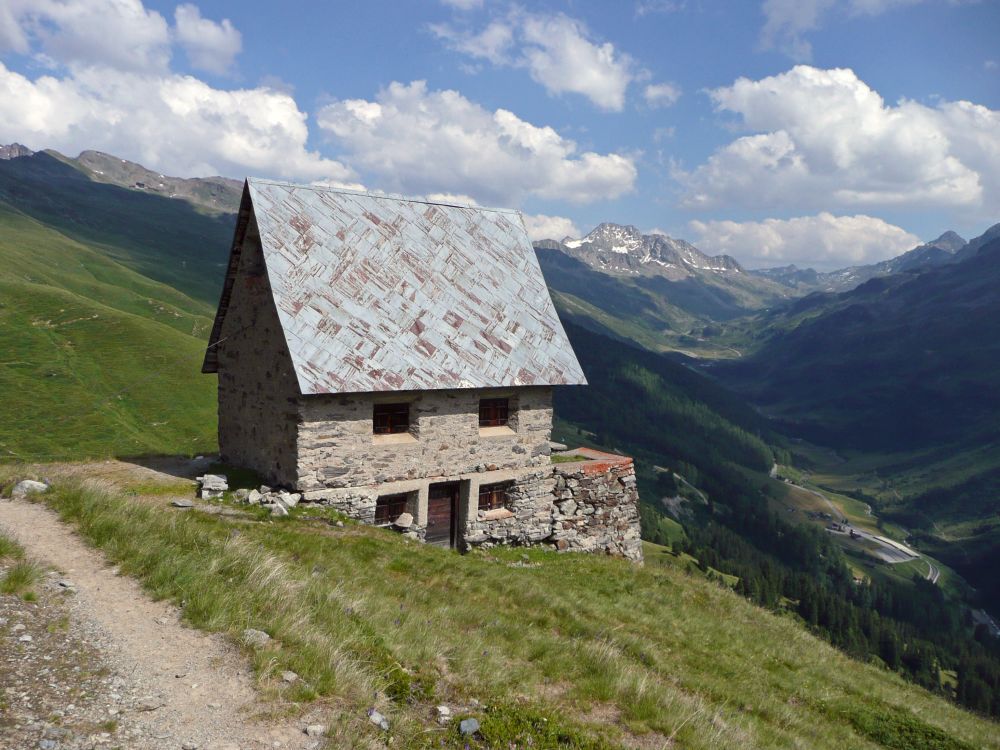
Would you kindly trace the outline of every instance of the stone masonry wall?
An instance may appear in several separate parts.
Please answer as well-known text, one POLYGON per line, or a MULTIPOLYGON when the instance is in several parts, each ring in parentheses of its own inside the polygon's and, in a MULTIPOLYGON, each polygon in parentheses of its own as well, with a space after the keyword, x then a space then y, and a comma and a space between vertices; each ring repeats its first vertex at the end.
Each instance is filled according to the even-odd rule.
POLYGON ((586 461, 554 464, 548 472, 543 472, 526 482, 519 482, 512 488, 508 508, 477 513, 467 524, 465 538, 467 545, 488 547, 500 544, 544 544, 568 551, 602 552, 636 561, 642 561, 638 497, 633 459, 584 449, 571 452, 588 457, 586 461))
POLYGON ((552 418, 551 387, 524 387, 503 391, 449 390, 388 394, 354 394, 302 397, 299 407, 297 489, 310 492, 325 488, 345 488, 432 477, 548 465, 552 418), (399 435, 372 435, 373 404, 377 398, 382 402, 409 401, 411 432, 399 435), (480 429, 478 421, 479 399, 506 395, 510 399, 511 417, 509 427, 480 429))
POLYGON ((247 231, 230 304, 225 317, 218 348, 218 397, 219 441, 222 460, 230 464, 252 468, 264 476, 269 483, 289 486, 295 484, 296 470, 297 410, 295 404, 298 388, 264 266, 256 224, 252 221, 247 231))

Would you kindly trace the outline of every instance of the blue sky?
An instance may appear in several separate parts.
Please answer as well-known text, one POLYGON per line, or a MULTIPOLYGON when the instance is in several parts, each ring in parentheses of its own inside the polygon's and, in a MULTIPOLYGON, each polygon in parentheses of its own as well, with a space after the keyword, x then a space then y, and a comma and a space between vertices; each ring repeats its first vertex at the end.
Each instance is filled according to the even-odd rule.
POLYGON ((833 0, 562 2, 521 4, 471 0, 387 2, 183 3, 130 0, 0 0, 0 140, 70 153, 94 147, 178 176, 251 174, 518 207, 535 237, 577 235, 607 220, 690 239, 707 252, 728 252, 752 267, 790 263, 828 268, 887 258, 952 227, 968 238, 1000 220, 1000 3, 947 0, 833 0))

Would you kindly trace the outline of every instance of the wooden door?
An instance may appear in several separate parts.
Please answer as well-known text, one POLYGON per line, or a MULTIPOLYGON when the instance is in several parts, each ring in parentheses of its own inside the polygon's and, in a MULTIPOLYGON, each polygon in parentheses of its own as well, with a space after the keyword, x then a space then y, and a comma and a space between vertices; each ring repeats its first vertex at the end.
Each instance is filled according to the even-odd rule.
POLYGON ((457 539, 459 489, 459 483, 430 484, 428 500, 428 518, 425 539, 427 543, 450 547, 455 547, 457 539))

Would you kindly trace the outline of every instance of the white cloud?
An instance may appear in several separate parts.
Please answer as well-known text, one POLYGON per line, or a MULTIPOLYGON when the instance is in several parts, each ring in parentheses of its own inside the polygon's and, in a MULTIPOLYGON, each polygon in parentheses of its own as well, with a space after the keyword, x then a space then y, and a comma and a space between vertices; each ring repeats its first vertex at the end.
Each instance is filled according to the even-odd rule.
POLYGON ((355 99, 332 102, 318 113, 318 123, 348 152, 351 163, 380 178, 388 189, 416 195, 439 192, 467 194, 487 204, 518 204, 527 196, 583 202, 615 198, 631 190, 637 174, 632 158, 615 154, 579 153, 574 142, 562 137, 553 128, 536 126, 503 109, 489 111, 452 90, 429 91, 422 80, 406 85, 396 82, 380 92, 375 101, 355 99))
POLYGON ((800 61, 810 60, 812 55, 811 44, 802 37, 805 33, 819 28, 821 18, 825 12, 835 4, 836 0, 765 0, 762 6, 765 22, 761 32, 761 45, 765 48, 777 47, 795 60, 800 61))
POLYGON ((242 46, 242 40, 240 32, 234 28, 229 19, 224 19, 219 23, 202 17, 197 6, 190 4, 182 4, 175 9, 175 34, 179 43, 183 48, 192 66, 197 69, 221 75, 230 71, 242 46))
POLYGON ((630 56, 617 52, 611 43, 598 44, 590 41, 587 31, 581 22, 561 14, 556 16, 528 16, 524 23, 523 32, 526 45, 523 51, 531 76, 551 93, 573 92, 584 95, 600 108, 615 111, 623 110, 626 89, 633 77, 633 66, 630 56))
POLYGON ((539 214, 535 215, 521 214, 531 241, 537 241, 547 239, 561 240, 566 237, 579 237, 581 233, 577 227, 569 218, 539 214))
POLYGON ((146 9, 140 0, 4 0, 0 9, 0 52, 9 51, 26 54, 36 46, 45 58, 70 66, 107 65, 123 70, 161 71, 166 69, 170 58, 170 36, 168 24, 159 13, 146 9))
POLYGON ((811 45, 804 35, 821 27, 831 13, 845 17, 872 16, 880 15, 895 8, 925 2, 925 0, 764 0, 762 7, 765 23, 761 31, 761 45, 767 49, 776 47, 796 61, 809 61, 812 55, 811 45))
POLYGON ((667 107, 672 105, 677 102, 681 95, 680 89, 676 86, 670 83, 662 83, 658 84, 650 84, 645 87, 643 91, 643 96, 649 106, 653 107, 667 107))
POLYGON ((506 20, 493 20, 479 33, 460 32, 445 24, 432 25, 430 29, 436 36, 445 40, 452 49, 475 58, 485 59, 496 65, 514 65, 514 59, 510 56, 515 37, 515 30, 512 24, 506 20))
POLYGON ((488 60, 495 65, 507 65, 527 69, 531 77, 551 94, 573 93, 583 95, 600 108, 611 111, 621 111, 624 106, 626 90, 630 82, 647 74, 638 69, 630 56, 617 50, 611 43, 595 41, 584 24, 563 14, 543 15, 514 10, 504 18, 494 20, 478 33, 457 30, 447 25, 432 25, 431 30, 457 51, 478 58, 488 60))
POLYGON ((354 176, 348 167, 307 150, 308 132, 305 115, 289 95, 265 88, 228 90, 215 89, 193 77, 170 74, 154 75, 92 67, 63 78, 44 76, 32 81, 0 64, 0 142, 19 139, 34 148, 50 147, 73 154, 83 149, 97 148, 141 163, 150 168, 185 176, 261 174, 291 179, 347 181, 354 176))
POLYGON ((772 266, 790 263, 827 269, 869 263, 896 256, 920 244, 919 238, 903 229, 878 218, 866 215, 838 216, 823 212, 817 215, 785 219, 768 219, 758 222, 712 221, 691 221, 689 227, 695 237, 694 241, 704 252, 730 254, 751 266, 772 266))
POLYGON ((478 9, 482 7, 484 3, 484 0, 440 0, 445 5, 461 11, 469 11, 478 9))
POLYGON ((450 204, 475 206, 479 205, 475 199, 468 195, 451 193, 431 193, 426 196, 429 201, 450 204))
POLYGON ((940 102, 933 108, 907 99, 892 107, 849 69, 821 70, 803 65, 781 74, 755 81, 744 78, 709 93, 718 110, 739 114, 743 126, 754 133, 732 141, 691 172, 674 171, 685 190, 684 205, 690 208, 733 206, 776 209, 891 206, 907 207, 950 206, 977 209, 996 205, 1000 195, 1000 113, 968 102, 940 102))

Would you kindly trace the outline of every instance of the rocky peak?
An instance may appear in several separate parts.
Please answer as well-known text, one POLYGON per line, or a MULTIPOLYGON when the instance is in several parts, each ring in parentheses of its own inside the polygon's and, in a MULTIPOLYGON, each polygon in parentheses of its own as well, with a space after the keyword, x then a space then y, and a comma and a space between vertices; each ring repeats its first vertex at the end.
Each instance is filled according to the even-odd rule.
POLYGON ((578 247, 584 244, 591 244, 600 249, 619 254, 626 254, 641 248, 644 238, 643 234, 633 225, 619 225, 605 222, 599 225, 582 239, 563 242, 570 247, 578 247))
POLYGON ((925 244, 925 246, 931 246, 936 247, 950 253, 955 253, 967 244, 967 241, 955 232, 949 229, 939 237, 925 244))
POLYGON ((18 143, 12 143, 7 145, 0 145, 0 160, 9 160, 22 157, 32 156, 34 152, 23 145, 18 143))
POLYGON ((636 226, 605 222, 580 239, 565 238, 562 242, 563 249, 575 257, 600 270, 647 275, 663 275, 673 278, 681 278, 705 272, 742 272, 741 266, 732 258, 724 255, 711 257, 703 253, 690 243, 661 234, 644 235, 636 226))

